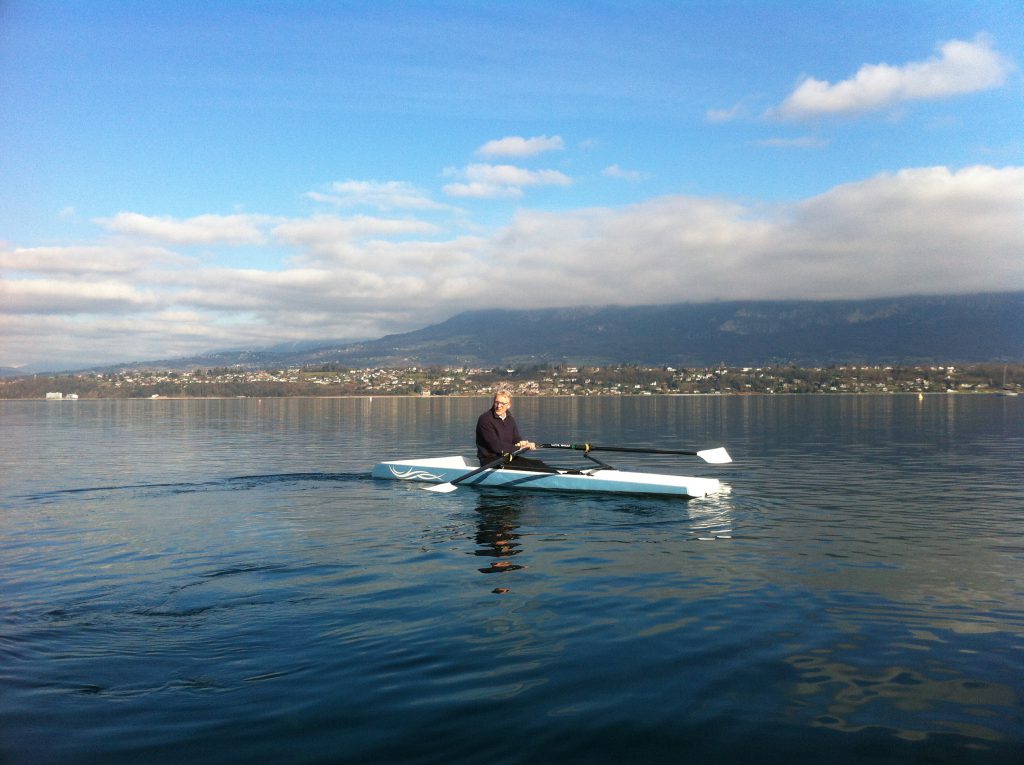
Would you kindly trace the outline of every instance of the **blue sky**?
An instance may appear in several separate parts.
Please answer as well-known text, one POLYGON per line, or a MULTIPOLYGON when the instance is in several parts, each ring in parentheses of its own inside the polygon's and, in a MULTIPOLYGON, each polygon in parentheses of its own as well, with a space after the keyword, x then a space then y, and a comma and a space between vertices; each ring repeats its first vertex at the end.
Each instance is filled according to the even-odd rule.
POLYGON ((468 309, 798 298, 826 299, 1024 289, 1024 7, 1018 2, 232 2, 6 2, 0 15, 0 366, 55 368, 164 357, 306 339, 358 339, 417 328, 468 309))

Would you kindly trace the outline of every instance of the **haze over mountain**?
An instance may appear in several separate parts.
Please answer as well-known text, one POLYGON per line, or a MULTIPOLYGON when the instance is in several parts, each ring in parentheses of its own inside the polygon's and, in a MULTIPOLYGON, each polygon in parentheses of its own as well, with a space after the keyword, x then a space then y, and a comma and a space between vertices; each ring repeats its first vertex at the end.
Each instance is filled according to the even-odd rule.
POLYGON ((256 368, 333 364, 356 367, 449 365, 492 366, 560 362, 588 364, 631 363, 682 366, 728 365, 749 366, 783 363, 811 366, 845 363, 907 363, 1024 362, 1024 292, 833 301, 748 301, 640 306, 569 307, 553 309, 469 311, 412 332, 356 343, 317 343, 231 351, 178 359, 120 365, 185 369, 237 365, 256 368))

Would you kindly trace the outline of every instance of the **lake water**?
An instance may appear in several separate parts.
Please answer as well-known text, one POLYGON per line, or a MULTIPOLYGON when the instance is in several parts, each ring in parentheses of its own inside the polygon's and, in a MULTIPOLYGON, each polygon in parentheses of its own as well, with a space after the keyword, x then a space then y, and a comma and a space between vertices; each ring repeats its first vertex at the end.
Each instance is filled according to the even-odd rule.
MULTIPOLYGON (((690 457, 601 454, 618 467, 719 477, 729 491, 693 501, 462 488, 448 495, 368 476, 379 459, 472 453, 472 428, 487 399, 340 399, 0 402, 0 761, 5 765, 52 763, 563 763, 1024 762, 1024 399, 989 396, 928 396, 542 398, 513 402, 522 431, 536 441, 697 449, 725 445, 736 462, 715 467, 690 457)), ((579 464, 574 452, 538 454, 556 464, 579 464)))

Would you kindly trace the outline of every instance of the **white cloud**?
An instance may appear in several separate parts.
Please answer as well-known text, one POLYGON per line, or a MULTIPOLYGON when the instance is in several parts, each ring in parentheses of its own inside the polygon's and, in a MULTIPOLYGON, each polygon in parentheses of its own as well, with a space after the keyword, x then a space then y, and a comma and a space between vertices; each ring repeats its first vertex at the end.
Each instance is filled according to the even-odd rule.
POLYGON ((744 116, 745 110, 743 103, 739 103, 729 108, 720 109, 710 108, 706 113, 707 122, 718 123, 730 122, 744 116))
POLYGON ((452 183, 444 187, 445 193, 451 196, 485 198, 521 196, 525 187, 556 185, 561 186, 571 185, 572 179, 560 171, 548 169, 532 170, 512 165, 477 164, 467 165, 463 170, 447 169, 445 175, 452 175, 465 179, 465 182, 452 183))
POLYGON ((554 150, 564 150, 564 140, 559 136, 549 136, 543 135, 530 138, 511 136, 489 141, 477 149, 475 153, 480 156, 494 157, 498 156, 519 157, 528 157, 554 150))
POLYGON ((126 274, 137 272, 150 265, 164 266, 173 264, 184 265, 193 261, 163 248, 153 247, 125 247, 88 245, 82 246, 17 248, 7 251, 0 251, 0 268, 13 272, 52 273, 71 275, 126 274))
POLYGON ((939 99, 993 88, 1002 85, 1012 68, 1012 62, 994 49, 986 36, 980 35, 972 41, 955 40, 941 44, 938 55, 924 61, 910 63, 900 66, 881 64, 864 65, 852 78, 833 84, 807 76, 772 114, 791 119, 862 112, 884 109, 909 101, 939 99))
POLYGON ((307 193, 306 197, 315 201, 343 207, 369 206, 384 211, 405 209, 410 210, 451 210, 450 206, 432 200, 427 193, 404 181, 360 181, 350 180, 334 182, 326 193, 313 191, 307 193))
POLYGON ((567 176, 557 170, 531 170, 511 165, 474 164, 465 168, 465 174, 471 181, 501 185, 519 186, 552 185, 568 185, 572 182, 567 176))
POLYGON ((502 186, 481 182, 458 182, 444 185, 443 190, 447 195, 458 198, 470 198, 485 199, 507 197, 517 198, 523 196, 523 190, 517 186, 502 186))
POLYGON ((363 240, 374 238, 434 234, 439 230, 432 224, 415 219, 396 219, 367 216, 357 216, 345 218, 331 215, 317 215, 310 218, 287 221, 276 226, 271 233, 276 242, 298 247, 318 260, 325 257, 332 260, 346 261, 361 258, 363 240))
POLYGON ((397 219, 366 216, 341 217, 330 215, 316 215, 305 219, 296 219, 280 223, 271 231, 275 239, 294 244, 299 244, 342 239, 348 241, 352 241, 375 236, 388 236, 413 233, 433 233, 437 228, 432 224, 415 219, 397 219))
POLYGON ((61 315, 85 313, 137 311, 157 305, 158 301, 155 296, 140 290, 130 283, 112 281, 86 282, 48 278, 38 279, 0 279, 0 303, 5 314, 48 314, 61 315))
POLYGON ((272 219, 265 216, 239 215, 202 215, 182 220, 166 216, 162 217, 148 216, 132 212, 119 212, 112 219, 97 218, 94 222, 112 231, 178 245, 187 245, 221 243, 234 244, 260 244, 265 240, 261 228, 272 219))
MULTIPOLYGON (((910 168, 843 185, 797 203, 771 206, 716 198, 665 196, 627 207, 567 210, 556 213, 520 211, 507 226, 486 236, 462 237, 409 218, 319 216, 278 222, 259 247, 273 267, 226 268, 203 261, 181 261, 154 247, 146 259, 128 242, 60 248, 17 248, 0 253, 7 278, 0 278, 0 366, 14 366, 61 354, 87 364, 154 358, 283 340, 358 338, 417 328, 471 308, 653 303, 723 299, 846 298, 1024 289, 1020 254, 1024 248, 1024 167, 975 166, 956 170, 944 167, 910 168), (75 265, 95 262, 88 271, 75 265)), ((479 170, 484 181, 521 179, 516 171, 479 170)))
POLYGON ((648 174, 640 171, 623 169, 617 164, 612 164, 602 170, 602 175, 608 177, 631 181, 639 181, 647 178, 648 174))
POLYGON ((176 296, 176 304, 204 310, 228 313, 243 311, 252 312, 275 312, 281 307, 301 312, 316 304, 319 295, 330 292, 337 278, 337 271, 320 268, 299 268, 276 271, 264 271, 256 269, 239 269, 218 268, 205 270, 192 278, 176 296))

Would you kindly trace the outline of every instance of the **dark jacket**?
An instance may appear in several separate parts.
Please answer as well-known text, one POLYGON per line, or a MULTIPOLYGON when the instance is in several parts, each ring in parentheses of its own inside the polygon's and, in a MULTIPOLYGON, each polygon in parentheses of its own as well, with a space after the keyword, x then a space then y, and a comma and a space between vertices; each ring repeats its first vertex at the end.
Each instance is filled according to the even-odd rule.
POLYGON ((496 416, 493 407, 479 416, 476 428, 476 438, 477 456, 482 464, 493 461, 502 455, 515 451, 517 442, 523 440, 515 420, 511 414, 506 414, 504 420, 496 416))

